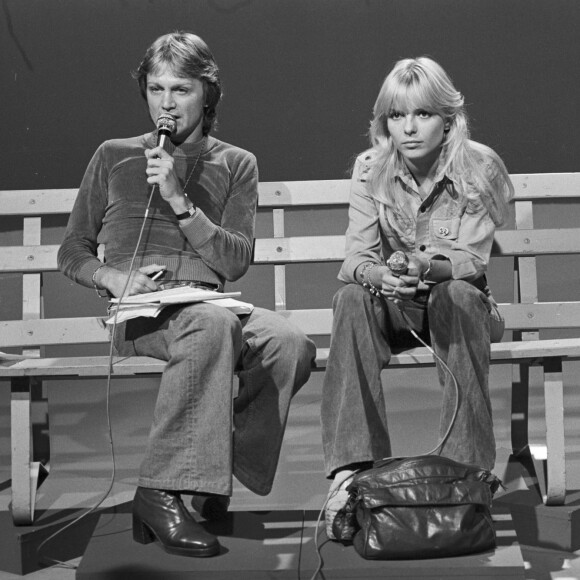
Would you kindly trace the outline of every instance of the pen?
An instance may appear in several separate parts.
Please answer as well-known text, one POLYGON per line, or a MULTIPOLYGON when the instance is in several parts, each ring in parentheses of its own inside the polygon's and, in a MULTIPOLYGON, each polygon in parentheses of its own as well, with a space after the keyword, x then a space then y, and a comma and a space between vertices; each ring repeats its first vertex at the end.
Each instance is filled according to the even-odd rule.
POLYGON ((164 270, 160 270, 151 277, 151 280, 155 281, 156 280, 162 276, 160 275, 163 275, 165 271, 164 270))

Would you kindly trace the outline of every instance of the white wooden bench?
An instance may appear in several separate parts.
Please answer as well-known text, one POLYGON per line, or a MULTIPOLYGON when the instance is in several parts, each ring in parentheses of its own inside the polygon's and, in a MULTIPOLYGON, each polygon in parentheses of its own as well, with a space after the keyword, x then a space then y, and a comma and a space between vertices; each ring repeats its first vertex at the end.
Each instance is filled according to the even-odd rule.
MULTIPOLYGON (((580 301, 543 302, 538 299, 537 256, 580 254, 580 229, 534 229, 534 206, 547 200, 567 200, 575 203, 580 196, 580 173, 512 175, 515 188, 515 229, 498 231, 493 257, 507 257, 513 262, 514 302, 500 304, 508 330, 513 332, 514 341, 495 344, 491 347, 492 362, 513 364, 512 413, 512 446, 515 454, 528 448, 528 399, 529 365, 539 365, 544 374, 547 462, 544 501, 547 505, 563 505, 566 492, 564 421, 563 362, 580 358, 580 338, 540 339, 540 331, 547 329, 580 329, 580 301)), ((0 251, 0 293, 3 273, 22 274, 22 319, 0 321, 0 351, 22 348, 26 360, 0 360, 0 378, 11 386, 12 514, 17 526, 33 523, 36 490, 43 467, 36 457, 33 447, 31 407, 43 379, 70 379, 107 377, 109 366, 107 356, 45 358, 42 350, 49 345, 71 345, 108 342, 108 333, 101 317, 43 318, 43 273, 57 271, 56 257, 58 245, 41 244, 42 223, 52 215, 70 213, 77 191, 73 189, 0 191, 0 215, 22 218, 22 245, 2 247, 0 251)), ((274 269, 275 308, 296 323, 309 335, 328 336, 331 330, 332 315, 330 303, 323 309, 287 309, 286 266, 314 262, 334 262, 338 265, 344 259, 344 235, 316 235, 291 237, 285 236, 286 213, 299 208, 323 212, 336 207, 347 209, 349 180, 323 181, 269 182, 260 184, 260 212, 270 214, 273 236, 255 240, 254 264, 274 269)), ((142 357, 114 359, 113 377, 131 377, 161 374, 165 365, 163 361, 142 357)), ((391 366, 415 367, 434 364, 428 349, 418 348, 394 355, 391 366)), ((328 349, 318 348, 316 369, 325 369, 328 349)))

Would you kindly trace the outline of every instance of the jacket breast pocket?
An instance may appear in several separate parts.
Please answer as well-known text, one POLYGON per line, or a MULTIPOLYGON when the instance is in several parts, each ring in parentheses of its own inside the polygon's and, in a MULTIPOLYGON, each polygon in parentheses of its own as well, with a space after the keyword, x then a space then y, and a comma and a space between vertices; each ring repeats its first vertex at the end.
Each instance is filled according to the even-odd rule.
POLYGON ((458 238, 460 223, 460 218, 456 217, 457 218, 433 218, 431 221, 431 228, 432 234, 436 239, 443 240, 455 240, 458 238))

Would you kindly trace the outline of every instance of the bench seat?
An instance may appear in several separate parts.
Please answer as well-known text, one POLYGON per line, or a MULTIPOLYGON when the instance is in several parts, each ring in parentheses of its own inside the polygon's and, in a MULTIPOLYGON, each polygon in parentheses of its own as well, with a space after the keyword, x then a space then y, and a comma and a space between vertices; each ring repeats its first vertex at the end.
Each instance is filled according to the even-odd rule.
MULTIPOLYGON (((109 372, 109 356, 87 356, 48 358, 35 358, 7 361, 0 366, 0 378, 25 377, 55 378, 76 377, 107 377, 109 372)), ((526 361, 531 364, 539 364, 549 358, 556 357, 571 360, 580 360, 580 339, 575 338, 551 339, 524 342, 520 341, 502 342, 491 345, 491 363, 520 362, 526 361)), ((166 365, 165 361, 149 357, 135 356, 131 357, 112 357, 112 376, 120 378, 141 375, 157 375, 162 373, 166 365)), ((393 354, 389 367, 415 367, 435 364, 434 357, 426 347, 417 347, 393 354)), ((329 352, 329 348, 318 348, 314 370, 325 370, 329 352)))

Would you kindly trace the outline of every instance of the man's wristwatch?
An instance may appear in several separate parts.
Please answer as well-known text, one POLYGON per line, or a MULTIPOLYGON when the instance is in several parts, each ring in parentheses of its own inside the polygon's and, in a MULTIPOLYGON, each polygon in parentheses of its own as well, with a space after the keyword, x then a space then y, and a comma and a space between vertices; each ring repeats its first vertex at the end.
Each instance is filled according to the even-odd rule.
POLYGON ((189 207, 189 209, 185 212, 180 214, 176 214, 177 221, 178 220, 184 220, 189 218, 195 215, 196 209, 197 209, 195 205, 193 205, 189 207))

